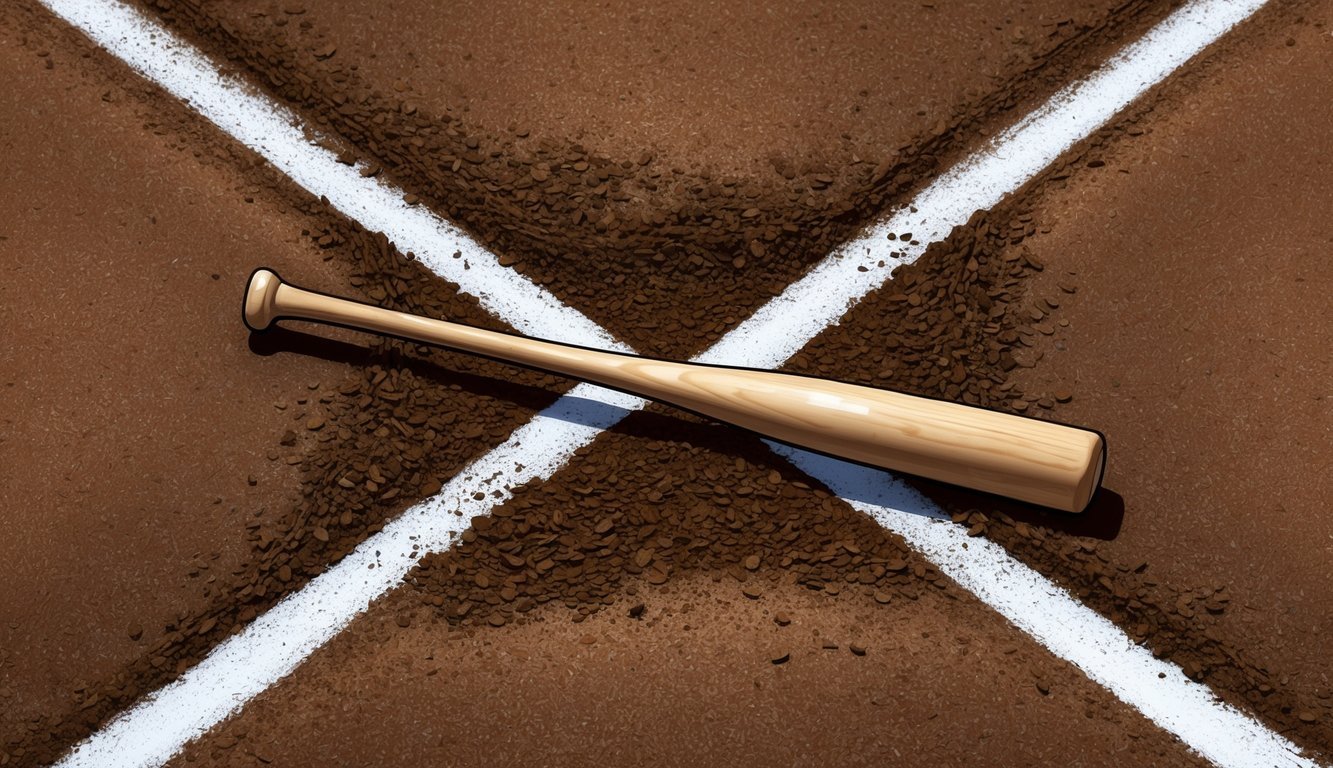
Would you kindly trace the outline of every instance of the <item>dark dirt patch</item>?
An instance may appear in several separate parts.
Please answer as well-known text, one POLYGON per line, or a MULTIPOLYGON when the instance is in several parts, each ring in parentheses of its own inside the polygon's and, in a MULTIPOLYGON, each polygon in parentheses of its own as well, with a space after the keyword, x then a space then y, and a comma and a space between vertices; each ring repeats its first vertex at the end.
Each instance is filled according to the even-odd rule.
POLYGON ((764 766, 798 755, 820 763, 872 764, 908 753, 933 765, 974 764, 981 744, 997 764, 1089 764, 1199 764, 1178 743, 952 585, 893 536, 818 487, 812 487, 752 439, 723 428, 650 411, 628 419, 546 483, 529 488, 474 527, 456 549, 427 558, 403 588, 389 595, 280 685, 264 693, 241 715, 190 747, 176 764, 234 765, 256 757, 300 766, 334 758, 472 763, 523 762, 538 754, 573 765, 613 762, 671 765, 717 762, 764 766))
MULTIPOLYGON (((152 0, 145 3, 171 26, 245 71, 332 136, 350 160, 363 159, 478 238, 517 270, 542 284, 642 352, 683 358, 704 348, 866 223, 1003 122, 1014 108, 1050 92, 1101 59, 1106 49, 1168 10, 1165 2, 1125 2, 1108 9, 1080 8, 1077 17, 1042 28, 1033 45, 972 95, 931 115, 930 127, 909 132, 854 163, 849 156, 837 162, 797 154, 778 158, 762 177, 688 167, 687 160, 662 159, 653 145, 625 157, 606 155, 532 126, 492 133, 471 123, 463 101, 430 108, 407 92, 361 75, 362 52, 336 47, 308 12, 293 14, 276 7, 238 13, 224 4, 189 0, 152 0)), ((942 34, 938 43, 947 48, 953 38, 942 34)))
POLYGON ((586 450, 554 480, 528 488, 489 517, 477 519, 458 545, 447 552, 426 557, 410 580, 442 617, 459 624, 503 624, 547 601, 563 602, 577 621, 611 603, 625 581, 641 578, 649 584, 664 584, 677 572, 702 571, 728 577, 757 598, 770 580, 782 577, 809 588, 835 594, 844 589, 870 595, 876 588, 914 597, 923 584, 938 582, 941 574, 916 558, 871 521, 853 513, 828 495, 777 469, 767 449, 755 439, 725 428, 655 411, 634 415, 586 450), (708 444, 719 454, 705 464, 691 445, 708 444), (652 438, 670 434, 671 441, 652 438))

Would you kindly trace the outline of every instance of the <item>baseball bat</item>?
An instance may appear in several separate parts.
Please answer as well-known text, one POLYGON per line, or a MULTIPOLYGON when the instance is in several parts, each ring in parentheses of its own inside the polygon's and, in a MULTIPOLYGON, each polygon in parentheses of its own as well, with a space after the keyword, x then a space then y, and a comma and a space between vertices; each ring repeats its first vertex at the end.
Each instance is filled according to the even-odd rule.
POLYGON ((280 320, 302 320, 345 327, 458 350, 594 383, 679 407, 796 446, 887 469, 904 472, 1065 511, 1078 513, 1086 508, 1102 479, 1106 451, 1104 438, 1096 431, 949 402, 796 374, 653 359, 510 334, 409 314, 307 290, 283 282, 275 272, 260 268, 252 274, 244 299, 243 316, 246 326, 258 333, 280 320))

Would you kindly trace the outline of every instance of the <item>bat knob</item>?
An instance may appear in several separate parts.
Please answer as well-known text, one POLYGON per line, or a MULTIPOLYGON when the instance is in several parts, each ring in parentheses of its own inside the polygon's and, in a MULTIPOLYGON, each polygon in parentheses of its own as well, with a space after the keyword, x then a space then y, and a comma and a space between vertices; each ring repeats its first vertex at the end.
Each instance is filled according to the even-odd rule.
POLYGON ((266 330, 277 317, 276 296, 284 281, 274 272, 265 268, 258 268, 251 275, 243 301, 243 321, 251 331, 258 332, 266 330))

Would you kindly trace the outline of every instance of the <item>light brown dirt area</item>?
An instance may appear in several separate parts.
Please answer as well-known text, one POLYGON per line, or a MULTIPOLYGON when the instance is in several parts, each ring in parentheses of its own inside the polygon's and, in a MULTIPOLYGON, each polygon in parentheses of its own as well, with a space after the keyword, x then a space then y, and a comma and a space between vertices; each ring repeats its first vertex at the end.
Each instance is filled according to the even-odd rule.
POLYGON ((526 625, 468 635, 431 625, 402 629, 379 608, 366 618, 362 630, 341 638, 290 679, 263 696, 243 715, 188 748, 172 765, 225 766, 431 763, 466 765, 560 764, 565 765, 853 765, 1014 766, 1204 765, 1143 721, 1013 631, 999 628, 984 607, 961 609, 932 600, 887 607, 822 600, 799 588, 776 589, 760 602, 736 600, 736 587, 695 580, 647 596, 643 622, 609 611, 578 625, 556 614, 526 625), (786 628, 773 623, 775 604, 793 618, 786 628), (865 648, 865 657, 852 654, 851 643, 865 648))

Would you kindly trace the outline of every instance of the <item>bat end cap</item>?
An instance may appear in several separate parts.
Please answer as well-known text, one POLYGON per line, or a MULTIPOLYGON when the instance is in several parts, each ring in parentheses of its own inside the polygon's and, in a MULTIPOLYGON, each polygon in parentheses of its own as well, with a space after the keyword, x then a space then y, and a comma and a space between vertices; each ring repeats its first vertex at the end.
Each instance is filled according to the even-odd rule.
POLYGON ((1105 437, 1099 432, 1088 430, 1096 436, 1092 444, 1086 471, 1075 492, 1075 499, 1069 511, 1077 513, 1085 511, 1091 504, 1103 482, 1107 460, 1107 449, 1105 437))
POLYGON ((251 331, 260 332, 268 329, 277 317, 276 297, 278 290, 282 285, 282 280, 274 271, 264 268, 258 268, 252 274, 248 283, 243 302, 243 322, 251 331))

